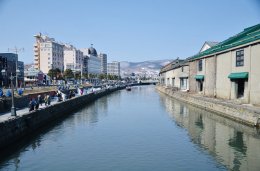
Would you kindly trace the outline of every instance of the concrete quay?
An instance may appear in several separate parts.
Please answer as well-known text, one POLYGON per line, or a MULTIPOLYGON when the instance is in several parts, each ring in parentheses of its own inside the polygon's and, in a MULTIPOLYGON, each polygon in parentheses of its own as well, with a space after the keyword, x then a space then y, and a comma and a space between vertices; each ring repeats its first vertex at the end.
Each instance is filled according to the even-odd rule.
POLYGON ((50 106, 45 107, 45 106, 40 107, 40 109, 30 112, 29 113, 28 108, 22 109, 17 111, 17 117, 11 116, 10 112, 0 115, 0 150, 12 145, 13 144, 24 137, 33 133, 35 133, 44 126, 46 126, 52 122, 65 116, 85 105, 101 97, 109 94, 113 92, 125 88, 123 87, 119 87, 117 88, 112 88, 105 90, 96 91, 96 92, 85 95, 75 97, 62 102, 52 102, 50 106))
POLYGON ((158 91, 168 95, 174 98, 201 108, 205 109, 205 110, 214 112, 217 114, 244 124, 255 127, 259 127, 260 125, 260 108, 258 107, 244 105, 238 104, 230 100, 219 99, 207 97, 200 95, 188 93, 186 92, 174 91, 170 88, 169 88, 162 86, 155 86, 158 91))

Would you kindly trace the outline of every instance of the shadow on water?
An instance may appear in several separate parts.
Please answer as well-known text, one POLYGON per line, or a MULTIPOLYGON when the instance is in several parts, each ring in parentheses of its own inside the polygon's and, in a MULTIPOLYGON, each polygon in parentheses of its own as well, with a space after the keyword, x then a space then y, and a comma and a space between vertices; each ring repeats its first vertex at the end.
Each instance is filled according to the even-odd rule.
POLYGON ((259 129, 253 128, 222 117, 218 115, 182 102, 178 101, 163 94, 161 94, 160 97, 161 104, 164 105, 170 117, 174 123, 183 128, 187 131, 191 141, 195 144, 203 151, 205 151, 214 157, 217 161, 225 166, 230 170, 260 170, 259 160, 260 158, 260 134, 259 129))
MULTIPOLYGON (((26 136, 22 138, 18 141, 12 144, 5 149, 1 151, 0 156, 0 163, 5 163, 10 160, 12 160, 16 169, 20 168, 19 167, 20 159, 21 154, 29 149, 35 150, 41 146, 41 143, 42 137, 49 133, 50 131, 54 130, 58 130, 62 129, 62 127, 67 126, 71 126, 76 124, 80 122, 84 122, 87 124, 91 123, 92 124, 96 123, 101 117, 97 115, 100 113, 106 113, 108 106, 108 99, 117 96, 116 98, 121 95, 118 91, 108 95, 89 103, 82 107, 75 110, 70 114, 67 114, 62 117, 47 124, 29 135, 26 136), (66 125, 62 125, 65 123, 64 121, 66 120, 66 125), (99 104, 98 108, 97 104, 99 104), (59 129, 60 126, 61 128, 59 129)), ((0 170, 5 167, 5 165, 1 165, 3 166, 0 166, 0 170)))

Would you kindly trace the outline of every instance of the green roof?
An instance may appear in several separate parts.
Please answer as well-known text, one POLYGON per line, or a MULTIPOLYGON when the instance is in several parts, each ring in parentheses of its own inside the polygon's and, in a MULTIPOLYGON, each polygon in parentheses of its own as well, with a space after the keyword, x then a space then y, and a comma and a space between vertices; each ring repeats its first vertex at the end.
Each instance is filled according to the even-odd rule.
POLYGON ((245 29, 242 32, 221 42, 214 46, 202 52, 191 57, 190 60, 196 59, 201 57, 211 55, 215 53, 223 51, 231 48, 245 44, 258 40, 260 40, 260 24, 258 24, 256 25, 245 29))
POLYGON ((233 73, 229 74, 228 78, 233 79, 247 79, 248 77, 248 72, 239 72, 237 73, 233 73))
POLYGON ((197 80, 203 80, 204 79, 204 75, 196 75, 195 78, 197 80))

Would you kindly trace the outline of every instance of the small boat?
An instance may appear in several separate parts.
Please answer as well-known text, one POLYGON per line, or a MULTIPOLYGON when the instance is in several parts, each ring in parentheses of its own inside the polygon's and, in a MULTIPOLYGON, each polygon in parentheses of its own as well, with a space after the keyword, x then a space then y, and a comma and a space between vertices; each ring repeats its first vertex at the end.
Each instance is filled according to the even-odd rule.
POLYGON ((127 91, 131 91, 131 87, 129 86, 127 86, 126 89, 127 91))

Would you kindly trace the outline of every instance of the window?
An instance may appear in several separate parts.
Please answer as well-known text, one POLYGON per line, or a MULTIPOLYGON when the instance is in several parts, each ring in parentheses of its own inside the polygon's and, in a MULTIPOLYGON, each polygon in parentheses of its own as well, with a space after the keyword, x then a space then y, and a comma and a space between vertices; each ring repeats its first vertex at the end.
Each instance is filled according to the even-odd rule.
POLYGON ((202 62, 204 61, 200 60, 199 61, 198 66, 198 70, 201 71, 202 71, 202 62))
POLYGON ((239 66, 244 66, 244 50, 238 50, 240 51, 236 51, 236 64, 237 68, 239 66))
POLYGON ((182 67, 181 69, 182 73, 184 71, 184 67, 182 67))

